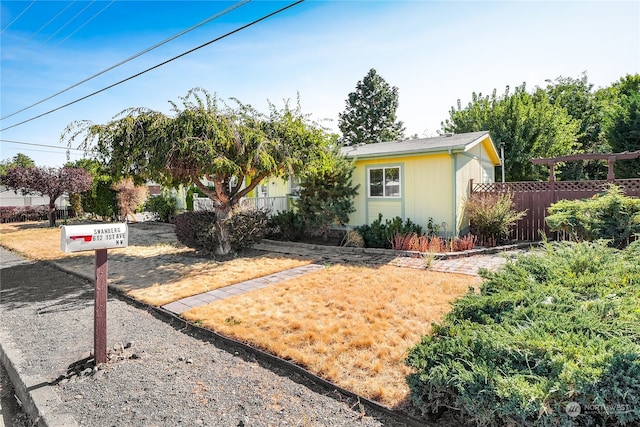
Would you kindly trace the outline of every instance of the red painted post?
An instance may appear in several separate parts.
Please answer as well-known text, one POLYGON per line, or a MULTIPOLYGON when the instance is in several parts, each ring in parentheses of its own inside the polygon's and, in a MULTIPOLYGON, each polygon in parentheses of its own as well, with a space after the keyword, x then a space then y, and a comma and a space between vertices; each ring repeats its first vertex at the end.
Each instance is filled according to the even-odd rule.
POLYGON ((107 282, 108 272, 107 249, 97 249, 95 252, 95 282, 94 317, 94 355, 96 364, 107 363, 107 282))

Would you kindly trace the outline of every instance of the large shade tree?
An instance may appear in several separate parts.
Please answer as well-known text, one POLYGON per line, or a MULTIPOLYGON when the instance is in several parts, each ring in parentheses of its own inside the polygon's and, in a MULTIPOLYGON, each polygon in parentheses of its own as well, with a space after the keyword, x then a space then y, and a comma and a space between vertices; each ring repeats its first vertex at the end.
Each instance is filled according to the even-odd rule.
POLYGON ((569 115, 564 107, 552 103, 544 90, 539 88, 531 93, 527 92, 524 84, 515 89, 512 94, 508 86, 504 94, 499 97, 494 89, 491 96, 473 93, 471 102, 463 109, 459 100, 456 108, 450 109, 450 118, 441 124, 445 132, 461 133, 488 130, 495 142, 505 144, 505 175, 507 180, 512 181, 538 180, 548 178, 548 172, 545 168, 531 163, 531 159, 537 157, 552 157, 571 154, 574 149, 580 125, 580 122, 569 115))
POLYGON ((70 167, 57 168, 51 167, 26 167, 16 166, 8 169, 2 179, 2 184, 10 189, 18 191, 25 195, 33 194, 49 197, 48 211, 49 225, 53 228, 56 224, 56 208, 55 201, 61 196, 66 193, 77 193, 85 191, 91 188, 92 182, 92 177, 85 169, 70 167))
MULTIPOLYGON (((604 137, 614 152, 635 151, 640 150, 640 74, 628 75, 621 78, 609 88, 604 89, 602 95, 605 100, 603 127, 603 133, 604 137)), ((616 178, 638 178, 640 174, 640 159, 616 161, 615 170, 616 178)))
POLYGON ((342 142, 346 146, 398 140, 403 139, 404 135, 403 123, 397 120, 396 113, 398 106, 398 87, 392 87, 372 68, 362 80, 357 82, 356 90, 348 95, 345 111, 339 115, 338 125, 343 135, 342 142))
POLYGON ((216 218, 216 255, 227 255, 231 249, 228 226, 234 207, 266 177, 280 177, 298 173, 307 168, 321 167, 332 152, 329 148, 335 141, 335 136, 331 136, 301 113, 299 105, 292 109, 287 103, 281 110, 270 104, 269 114, 263 114, 233 98, 229 105, 203 89, 195 88, 177 102, 171 102, 172 116, 145 108, 129 109, 105 124, 97 125, 87 122, 70 123, 62 137, 70 143, 75 140, 81 141, 80 147, 96 149, 102 161, 108 164, 116 177, 130 176, 139 181, 152 179, 171 186, 195 184, 200 191, 212 200, 216 218))

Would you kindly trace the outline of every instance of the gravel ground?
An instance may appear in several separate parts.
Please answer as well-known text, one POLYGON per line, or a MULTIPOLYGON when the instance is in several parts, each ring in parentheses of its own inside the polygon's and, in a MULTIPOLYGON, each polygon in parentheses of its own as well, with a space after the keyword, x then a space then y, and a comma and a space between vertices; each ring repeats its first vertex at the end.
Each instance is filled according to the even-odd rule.
POLYGON ((9 427, 30 427, 34 425, 26 414, 21 408, 14 395, 14 390, 13 385, 10 381, 7 373, 1 363, 0 365, 0 427, 4 426, 9 427))
POLYGON ((90 363, 84 364, 93 345, 93 284, 61 271, 45 263, 8 264, 4 263, 0 293, 1 328, 20 348, 23 360, 20 370, 30 375, 39 375, 49 381, 63 403, 64 410, 73 416, 81 426, 320 426, 397 426, 404 425, 384 414, 375 413, 354 401, 312 383, 304 377, 255 360, 251 354, 193 336, 188 330, 169 324, 152 313, 110 295, 108 305, 108 343, 112 360, 95 371, 90 363))

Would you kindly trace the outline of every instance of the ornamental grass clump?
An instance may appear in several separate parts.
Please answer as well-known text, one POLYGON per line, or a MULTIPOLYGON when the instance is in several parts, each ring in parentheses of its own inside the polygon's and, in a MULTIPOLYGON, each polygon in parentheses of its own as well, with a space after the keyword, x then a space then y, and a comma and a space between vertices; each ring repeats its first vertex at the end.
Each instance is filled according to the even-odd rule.
POLYGON ((516 222, 525 216, 526 211, 516 211, 512 194, 508 193, 501 193, 497 194, 487 193, 475 193, 464 203, 464 209, 465 215, 469 221, 471 232, 478 237, 480 244, 487 246, 493 246, 501 244, 507 240, 512 228, 515 226, 516 222))
POLYGON ((635 242, 624 250, 607 247, 606 242, 549 244, 543 250, 521 256, 496 273, 483 272, 485 279, 479 294, 470 293, 457 300, 441 322, 433 325, 432 333, 409 351, 407 362, 415 371, 407 377, 411 392, 411 400, 424 414, 454 412, 461 422, 473 425, 569 426, 578 425, 637 425, 640 421, 640 242, 635 242), (579 414, 566 408, 579 406, 582 410, 579 414))

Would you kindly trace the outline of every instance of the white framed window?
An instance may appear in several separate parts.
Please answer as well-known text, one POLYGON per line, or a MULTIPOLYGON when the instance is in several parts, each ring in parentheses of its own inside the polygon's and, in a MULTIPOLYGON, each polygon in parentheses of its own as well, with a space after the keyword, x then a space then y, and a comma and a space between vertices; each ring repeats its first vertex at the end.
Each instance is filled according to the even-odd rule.
POLYGON ((390 167, 370 168, 368 171, 368 197, 393 198, 401 198, 401 171, 399 166, 390 167))

